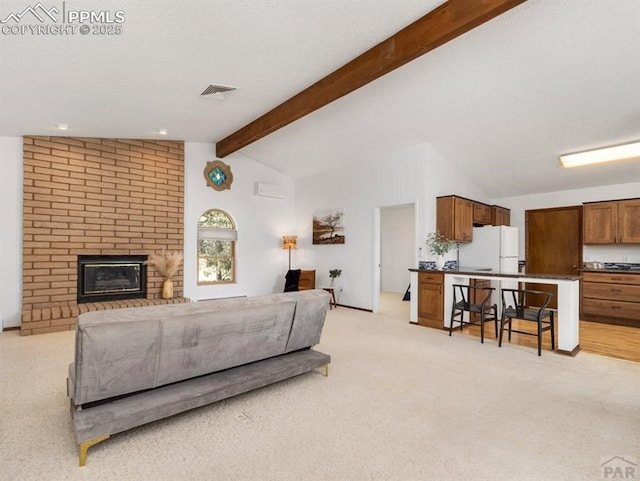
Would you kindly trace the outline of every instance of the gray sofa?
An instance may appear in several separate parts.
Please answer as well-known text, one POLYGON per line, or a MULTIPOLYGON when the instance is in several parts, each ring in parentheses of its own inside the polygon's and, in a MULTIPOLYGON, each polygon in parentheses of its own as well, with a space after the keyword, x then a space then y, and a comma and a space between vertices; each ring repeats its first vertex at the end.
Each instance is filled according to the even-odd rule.
POLYGON ((79 316, 76 325, 75 362, 69 366, 67 386, 81 466, 85 465, 87 449, 116 433, 283 380, 324 366, 326 376, 331 357, 310 348, 319 342, 329 302, 329 294, 321 289, 248 298, 241 298, 88 312, 79 316))

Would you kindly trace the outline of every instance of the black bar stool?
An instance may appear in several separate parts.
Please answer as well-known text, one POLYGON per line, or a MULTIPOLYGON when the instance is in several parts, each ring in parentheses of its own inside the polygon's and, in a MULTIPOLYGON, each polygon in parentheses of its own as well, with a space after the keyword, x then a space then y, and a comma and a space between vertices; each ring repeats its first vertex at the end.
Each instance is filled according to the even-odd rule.
POLYGON ((496 304, 490 305, 491 294, 496 288, 486 287, 478 287, 460 284, 453 284, 453 299, 451 319, 449 329, 449 337, 452 334, 454 321, 459 323, 461 331, 464 325, 480 325, 481 337, 481 342, 484 343, 484 323, 493 319, 496 339, 498 337, 497 308, 496 304), (464 321, 464 312, 469 312, 468 320, 464 321), (478 314, 478 319, 474 320, 471 314, 478 314), (478 300, 483 295, 481 303, 473 302, 478 300), (455 319, 459 316, 459 320, 455 319))
POLYGON ((532 290, 502 289, 501 293, 503 306, 500 327, 499 347, 501 347, 505 324, 508 324, 508 340, 511 341, 511 333, 516 332, 521 334, 537 336, 538 356, 541 356, 541 351, 542 333, 546 331, 551 331, 551 348, 555 351, 554 312, 547 308, 551 300, 552 293, 532 290), (518 319, 537 322, 537 333, 534 333, 512 329, 512 319, 518 319), (541 307, 526 307, 527 303, 526 301, 527 295, 537 295, 542 296, 546 299, 541 307))

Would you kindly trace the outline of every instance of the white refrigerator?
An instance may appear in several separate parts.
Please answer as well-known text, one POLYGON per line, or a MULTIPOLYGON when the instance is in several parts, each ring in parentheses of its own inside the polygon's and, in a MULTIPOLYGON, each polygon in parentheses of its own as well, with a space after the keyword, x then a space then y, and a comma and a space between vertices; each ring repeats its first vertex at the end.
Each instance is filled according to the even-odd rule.
POLYGON ((509 273, 518 273, 518 228, 502 226, 473 227, 473 237, 471 243, 461 244, 459 249, 460 267, 465 268, 491 268, 492 272, 509 273))
MULTIPOLYGON (((472 242, 467 244, 461 244, 459 250, 459 260, 461 268, 491 268, 493 273, 518 273, 518 228, 503 226, 474 227, 472 242)), ((518 281, 514 279, 513 281, 492 281, 491 286, 496 289, 491 300, 498 305, 499 315, 501 310, 500 289, 505 288, 518 289, 518 281)))

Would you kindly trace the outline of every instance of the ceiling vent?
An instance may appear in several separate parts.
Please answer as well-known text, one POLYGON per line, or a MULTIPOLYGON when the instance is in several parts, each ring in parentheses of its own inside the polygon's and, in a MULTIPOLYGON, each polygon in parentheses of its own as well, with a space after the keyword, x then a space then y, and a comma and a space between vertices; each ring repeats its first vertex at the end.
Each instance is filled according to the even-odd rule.
POLYGON ((233 91, 237 89, 236 87, 213 84, 211 84, 206 88, 205 88, 201 94, 201 96, 209 98, 214 98, 220 100, 224 100, 226 97, 225 93, 233 91))

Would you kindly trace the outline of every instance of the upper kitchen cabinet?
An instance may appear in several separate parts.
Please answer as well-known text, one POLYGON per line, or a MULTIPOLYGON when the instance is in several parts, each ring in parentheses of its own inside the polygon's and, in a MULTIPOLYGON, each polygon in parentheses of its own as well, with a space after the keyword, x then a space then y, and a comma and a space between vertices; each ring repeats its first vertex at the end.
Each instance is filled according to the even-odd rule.
POLYGON ((625 200, 585 203, 583 207, 584 223, 584 244, 590 245, 597 244, 640 244, 640 199, 629 199, 625 200))
POLYGON ((471 200, 452 195, 452 196, 437 197, 437 214, 436 227, 438 232, 451 240, 458 242, 471 242, 473 230, 473 203, 471 200))
POLYGON ((614 244, 618 242, 618 201, 586 203, 583 206, 583 227, 584 231, 583 236, 584 240, 584 244, 614 244))
POLYGON ((618 209, 619 223, 620 243, 633 244, 640 244, 640 199, 627 200, 619 201, 618 209))
POLYGON ((510 226, 510 209, 509 209, 495 205, 491 207, 491 220, 490 224, 494 226, 510 226))
POLYGON ((491 219, 492 209, 489 205, 478 202, 473 202, 473 225, 491 225, 491 219))

